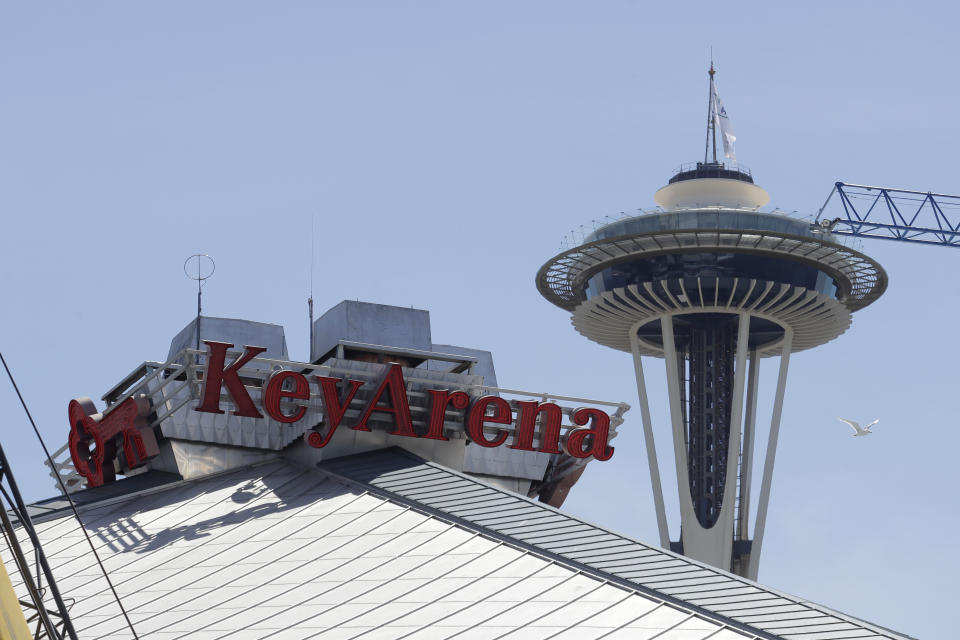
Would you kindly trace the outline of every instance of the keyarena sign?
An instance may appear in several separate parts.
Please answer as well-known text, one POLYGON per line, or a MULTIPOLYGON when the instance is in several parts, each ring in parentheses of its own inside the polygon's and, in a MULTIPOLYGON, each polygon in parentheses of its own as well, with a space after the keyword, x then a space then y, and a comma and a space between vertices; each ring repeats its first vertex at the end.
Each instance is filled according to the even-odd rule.
MULTIPOLYGON (((241 379, 240 370, 267 348, 249 345, 230 365, 226 364, 227 352, 234 344, 207 340, 206 370, 198 404, 193 411, 224 415, 221 403, 224 390, 233 402, 232 415, 256 419, 268 416, 281 424, 294 424, 304 419, 311 401, 322 403, 325 429, 308 431, 305 440, 311 447, 324 448, 340 428, 369 432, 373 415, 392 424, 391 436, 447 441, 443 427, 450 411, 460 413, 465 433, 474 444, 488 448, 503 446, 513 434, 509 449, 609 460, 615 449, 609 443, 611 416, 598 408, 577 408, 569 414, 575 427, 562 434, 563 409, 553 402, 510 401, 495 395, 473 397, 460 390, 428 389, 429 407, 427 419, 414 421, 401 365, 389 364, 378 382, 318 375, 308 376, 292 370, 276 370, 264 384, 261 406, 257 406, 241 379), (347 424, 345 415, 361 389, 368 384, 377 386, 357 416, 347 424)), ((68 409, 71 426, 70 453, 75 467, 91 487, 113 480, 113 460, 117 453, 117 443, 121 443, 128 466, 135 469, 156 453, 157 446, 152 430, 144 425, 150 410, 141 399, 128 398, 103 416, 94 413, 91 402, 74 399, 68 409)))

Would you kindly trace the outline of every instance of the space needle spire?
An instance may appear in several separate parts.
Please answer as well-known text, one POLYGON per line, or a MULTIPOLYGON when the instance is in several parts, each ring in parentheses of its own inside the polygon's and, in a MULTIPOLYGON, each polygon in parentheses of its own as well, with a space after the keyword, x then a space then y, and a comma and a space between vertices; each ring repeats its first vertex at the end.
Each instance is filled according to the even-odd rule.
POLYGON ((712 138, 712 162, 717 163, 716 144, 716 134, 713 113, 714 78, 715 70, 711 54, 711 61, 708 73, 709 77, 708 109, 706 141, 704 159, 704 163, 707 163, 711 148, 711 136, 712 138))

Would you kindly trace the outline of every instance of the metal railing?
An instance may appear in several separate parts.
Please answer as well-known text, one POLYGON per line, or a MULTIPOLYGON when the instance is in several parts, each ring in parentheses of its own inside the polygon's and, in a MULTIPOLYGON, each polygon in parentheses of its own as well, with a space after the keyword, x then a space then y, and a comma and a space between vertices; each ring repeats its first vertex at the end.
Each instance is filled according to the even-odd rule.
POLYGON ((683 163, 674 169, 672 175, 674 177, 682 173, 702 172, 707 173, 718 170, 725 172, 737 173, 749 176, 752 180, 752 173, 749 168, 736 162, 726 160, 715 162, 695 162, 683 163))

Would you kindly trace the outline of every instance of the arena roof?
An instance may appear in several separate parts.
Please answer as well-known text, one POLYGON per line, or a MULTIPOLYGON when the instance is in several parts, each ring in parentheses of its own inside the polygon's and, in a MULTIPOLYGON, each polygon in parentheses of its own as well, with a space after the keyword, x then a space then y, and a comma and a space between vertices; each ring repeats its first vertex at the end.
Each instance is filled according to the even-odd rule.
MULTIPOLYGON (((899 639, 903 636, 593 525, 553 508, 394 448, 336 459, 310 469, 282 459, 190 481, 152 472, 121 481, 109 488, 76 493, 82 517, 141 638, 464 638, 614 638, 680 640, 733 640, 737 638, 788 638, 792 640, 899 639)), ((62 593, 73 601, 71 615, 81 638, 123 638, 130 633, 64 500, 55 498, 31 509, 62 593)), ((9 567, 16 588, 20 576, 9 567)))

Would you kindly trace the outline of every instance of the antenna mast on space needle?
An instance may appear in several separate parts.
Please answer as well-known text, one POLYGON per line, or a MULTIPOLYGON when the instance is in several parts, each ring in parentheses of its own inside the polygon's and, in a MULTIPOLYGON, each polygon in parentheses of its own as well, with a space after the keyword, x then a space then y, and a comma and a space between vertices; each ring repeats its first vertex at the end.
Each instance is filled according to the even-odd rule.
POLYGON ((537 288, 549 301, 571 313, 574 328, 595 343, 632 353, 661 545, 717 567, 756 580, 767 514, 790 355, 828 342, 849 328, 853 313, 876 300, 887 287, 886 273, 875 260, 836 242, 830 231, 785 215, 759 212, 770 199, 746 168, 736 165, 734 132, 718 95, 711 61, 707 139, 705 161, 682 166, 653 197, 660 208, 599 227, 580 244, 550 259, 537 274, 537 288), (679 494, 680 522, 678 539, 672 541, 666 516, 642 357, 661 358, 665 364, 673 457, 679 494), (751 523, 750 513, 761 359, 778 356, 775 392, 756 515, 751 523), (722 160, 717 160, 717 133, 725 150, 722 160))

